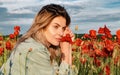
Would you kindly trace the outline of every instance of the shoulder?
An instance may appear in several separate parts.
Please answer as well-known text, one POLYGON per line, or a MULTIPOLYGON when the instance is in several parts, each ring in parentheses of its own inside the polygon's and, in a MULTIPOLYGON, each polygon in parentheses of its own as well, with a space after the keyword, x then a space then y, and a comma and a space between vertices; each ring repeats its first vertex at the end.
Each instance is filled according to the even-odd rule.
POLYGON ((39 43, 32 38, 29 38, 24 41, 25 42, 20 43, 16 49, 18 49, 16 50, 22 52, 20 51, 25 52, 27 51, 27 53, 30 49, 40 51, 48 51, 46 47, 41 43, 39 43))

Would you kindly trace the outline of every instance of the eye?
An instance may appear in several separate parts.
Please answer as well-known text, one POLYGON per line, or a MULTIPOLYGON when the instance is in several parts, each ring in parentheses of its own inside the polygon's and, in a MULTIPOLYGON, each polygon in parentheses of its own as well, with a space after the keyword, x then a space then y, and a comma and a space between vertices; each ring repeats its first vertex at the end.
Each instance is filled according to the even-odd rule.
POLYGON ((60 26, 55 25, 57 26, 54 26, 55 30, 56 29, 60 26))
POLYGON ((65 31, 66 27, 63 27, 62 30, 65 31))

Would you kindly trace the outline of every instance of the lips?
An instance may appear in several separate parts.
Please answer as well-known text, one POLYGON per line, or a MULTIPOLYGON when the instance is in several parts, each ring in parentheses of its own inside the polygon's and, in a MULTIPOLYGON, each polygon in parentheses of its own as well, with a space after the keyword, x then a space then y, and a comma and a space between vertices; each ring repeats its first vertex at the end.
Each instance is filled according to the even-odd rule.
POLYGON ((57 39, 60 43, 61 39, 61 38, 57 38, 57 39))

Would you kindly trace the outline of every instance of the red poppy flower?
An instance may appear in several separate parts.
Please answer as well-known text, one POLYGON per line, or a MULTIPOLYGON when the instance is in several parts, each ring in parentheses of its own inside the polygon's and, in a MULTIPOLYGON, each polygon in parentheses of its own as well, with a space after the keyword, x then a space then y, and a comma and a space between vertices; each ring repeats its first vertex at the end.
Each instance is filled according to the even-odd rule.
POLYGON ((105 34, 106 33, 110 33, 111 32, 107 27, 105 24, 104 29, 105 34))
POLYGON ((85 39, 90 38, 89 34, 84 34, 83 37, 85 39))
POLYGON ((101 38, 103 40, 105 40, 107 37, 104 35, 102 35, 101 38))
POLYGON ((120 38, 120 29, 116 31, 116 35, 119 40, 120 38))
POLYGON ((0 36, 0 41, 4 40, 3 39, 3 36, 0 36))
POLYGON ((0 55, 4 54, 3 53, 4 48, 0 47, 0 55))
POLYGON ((95 53, 97 56, 101 56, 102 55, 102 51, 98 49, 95 49, 95 53))
POLYGON ((12 45, 10 41, 7 41, 6 44, 6 49, 8 50, 12 50, 12 45))
POLYGON ((112 34, 110 33, 105 32, 107 33, 105 34, 107 38, 112 38, 112 34))
POLYGON ((114 48, 114 46, 112 45, 107 45, 106 48, 108 51, 112 52, 114 48))
POLYGON ((74 42, 75 45, 80 46, 82 41, 80 38, 77 38, 74 42))
POLYGON ((105 24, 104 28, 102 28, 100 27, 98 31, 99 34, 106 34, 104 35, 108 38, 112 38, 112 36, 111 32, 107 27, 105 24))
POLYGON ((102 28, 100 27, 98 31, 99 34, 104 34, 104 28, 102 28))
POLYGON ((110 69, 109 65, 106 65, 104 69, 106 74, 106 75, 110 75, 110 69))
POLYGON ((90 30, 89 33, 91 37, 96 38, 96 30, 90 30))
POLYGON ((101 61, 95 57, 94 59, 94 63, 98 68, 101 64, 101 61))
POLYGON ((114 48, 113 43, 111 40, 105 40, 105 47, 106 47, 108 51, 113 51, 114 48))
POLYGON ((118 55, 115 59, 114 57, 114 64, 117 64, 120 58, 118 55))
POLYGON ((14 34, 10 34, 9 37, 10 39, 14 39, 15 37, 15 35, 14 34))
POLYGON ((20 26, 14 26, 14 31, 20 31, 20 26))
POLYGON ((70 35, 71 34, 66 34, 66 36, 62 37, 61 42, 69 42, 71 45, 73 43, 71 38, 70 35))
POLYGON ((120 39, 117 39, 118 44, 120 44, 120 39))
POLYGON ((112 41, 107 39, 107 40, 104 41, 105 45, 112 44, 112 41))
POLYGON ((16 36, 20 35, 19 34, 19 31, 15 31, 14 34, 16 36))
POLYGON ((89 52, 88 45, 83 45, 81 46, 82 50, 81 48, 83 54, 86 53, 88 53, 89 52))
POLYGON ((108 54, 105 49, 102 49, 102 52, 101 57, 108 57, 108 54))

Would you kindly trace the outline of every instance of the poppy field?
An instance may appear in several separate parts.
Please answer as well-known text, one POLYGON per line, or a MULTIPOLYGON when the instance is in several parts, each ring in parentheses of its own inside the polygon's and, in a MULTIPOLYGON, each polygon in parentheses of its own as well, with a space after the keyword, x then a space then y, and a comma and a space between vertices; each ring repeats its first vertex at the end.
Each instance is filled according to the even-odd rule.
POLYGON ((0 37, 0 66, 1 68, 2 64, 6 62, 6 61, 9 57, 13 49, 13 48, 15 45, 19 37, 18 38, 20 31, 20 26, 14 26, 13 30, 14 28, 14 32, 9 34, 8 36, 5 36, 1 34, 0 37))
POLYGON ((104 27, 100 27, 97 31, 93 29, 89 30, 89 33, 88 34, 84 34, 81 38, 77 38, 76 36, 76 38, 73 42, 72 47, 72 54, 73 58, 72 56, 73 69, 78 70, 78 75, 119 75, 120 73, 120 30, 116 30, 116 35, 114 36, 112 36, 111 31, 107 27, 105 24, 104 27))
MULTIPOLYGON (((89 33, 84 34, 82 37, 76 37, 80 34, 75 34, 76 36, 74 40, 72 41, 69 36, 70 35, 65 36, 62 40, 63 41, 67 41, 71 43, 72 45, 72 67, 73 71, 78 72, 78 75, 119 75, 120 73, 120 30, 116 30, 116 34, 113 37, 110 30, 105 24, 104 27, 100 27, 98 30, 94 30, 94 29, 89 30, 89 33)), ((5 63, 9 56, 12 51, 12 50, 15 45, 15 44, 19 37, 18 38, 20 30, 20 26, 15 26, 14 28, 14 32, 8 36, 6 36, 0 35, 0 68, 4 62, 5 63)), ((75 29, 77 32, 78 27, 76 27, 75 29)))

